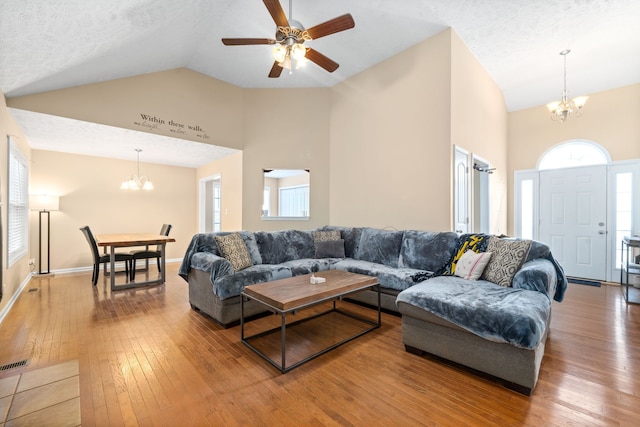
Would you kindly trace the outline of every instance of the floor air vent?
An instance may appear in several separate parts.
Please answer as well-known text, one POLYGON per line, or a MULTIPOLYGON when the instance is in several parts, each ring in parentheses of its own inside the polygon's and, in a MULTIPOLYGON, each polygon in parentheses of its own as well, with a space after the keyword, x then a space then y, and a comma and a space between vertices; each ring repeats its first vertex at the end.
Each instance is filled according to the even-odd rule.
POLYGON ((28 292, 33 292, 38 291, 38 288, 32 288, 28 289, 28 292))
POLYGON ((28 358, 24 360, 7 364, 3 365, 0 366, 0 372, 19 367, 27 365, 29 362, 28 358))

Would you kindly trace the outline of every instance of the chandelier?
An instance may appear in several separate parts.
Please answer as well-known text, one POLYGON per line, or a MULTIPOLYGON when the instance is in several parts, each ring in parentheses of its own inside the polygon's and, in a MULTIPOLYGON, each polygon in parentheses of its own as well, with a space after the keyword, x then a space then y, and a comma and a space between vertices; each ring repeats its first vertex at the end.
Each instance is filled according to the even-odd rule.
POLYGON ((120 188, 124 190, 140 190, 140 189, 148 191, 155 189, 152 183, 147 176, 141 176, 140 173, 139 160, 141 149, 134 149, 137 153, 137 174, 131 175, 124 180, 121 185, 120 188))
POLYGON ((580 96, 572 99, 568 99, 568 92, 566 86, 566 57, 571 51, 567 49, 559 53, 564 57, 564 86, 560 101, 556 101, 546 104, 547 107, 551 113, 551 120, 564 122, 569 117, 580 117, 583 113, 583 108, 589 96, 580 96))
POLYGON ((307 50, 303 43, 312 39, 299 21, 292 19, 292 1, 290 0, 289 5, 289 27, 278 26, 276 34, 276 45, 272 50, 272 54, 275 61, 283 68, 288 69, 291 75, 295 63, 295 68, 298 69, 308 61, 306 57, 307 50))

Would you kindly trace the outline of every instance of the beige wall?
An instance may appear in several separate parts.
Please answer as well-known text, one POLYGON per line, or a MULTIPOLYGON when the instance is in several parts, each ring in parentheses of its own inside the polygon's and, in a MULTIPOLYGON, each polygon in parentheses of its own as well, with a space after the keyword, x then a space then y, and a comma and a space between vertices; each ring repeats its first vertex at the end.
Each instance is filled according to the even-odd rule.
MULTIPOLYGON (((458 36, 452 31, 452 38, 451 133, 451 143, 462 148, 488 162, 495 171, 489 176, 490 222, 490 232, 496 234, 507 233, 507 182, 509 176, 507 166, 507 124, 508 114, 501 90, 458 36)), ((453 173, 450 173, 450 189, 453 189, 453 173)))
POLYGON ((4 313, 8 306, 9 301, 17 291, 24 280, 28 277, 30 270, 28 263, 29 255, 25 256, 8 268, 7 264, 6 249, 7 211, 7 182, 6 178, 8 173, 8 148, 7 135, 14 135, 13 139, 28 161, 31 159, 31 149, 24 135, 9 112, 3 92, 0 91, 0 203, 0 207, 2 219, 2 242, 3 250, 2 257, 0 261, 0 268, 2 268, 2 281, 3 297, 0 303, 0 314, 4 313))
POLYGON ((329 224, 329 127, 330 93, 328 89, 255 89, 245 91, 244 108, 243 195, 243 227, 248 230, 309 229, 329 224), (263 188, 263 169, 310 169, 310 206, 311 214, 309 220, 278 221, 261 219, 263 188))
MULTIPOLYGON (((216 176, 220 176, 221 194, 221 231, 233 231, 242 230, 242 173, 243 153, 239 152, 199 168, 196 173, 198 181, 195 185, 198 192, 200 191, 200 184, 202 180, 211 177, 216 176)), ((195 220, 197 225, 199 220, 200 201, 198 196, 198 205, 195 220)))
POLYGON ((330 185, 331 225, 364 226, 437 230, 450 229, 450 194, 449 189, 450 163, 450 89, 451 77, 449 32, 445 31, 363 72, 332 88, 330 155, 330 185))
POLYGON ((503 232, 506 228, 506 129, 507 115, 501 91, 456 34, 450 28, 332 88, 331 125, 331 194, 331 225, 364 225, 403 229, 452 230, 452 180, 453 146, 458 145, 484 158, 501 170, 491 180, 492 205, 491 226, 493 232, 503 232))
MULTIPOLYGON (((79 228, 88 224, 94 233, 118 233, 139 232, 158 233, 163 223, 170 223, 173 227, 170 234, 177 241, 167 245, 167 259, 181 259, 192 236, 197 230, 194 212, 196 208, 195 169, 188 168, 141 163, 140 170, 151 179, 155 187, 154 191, 126 191, 119 188, 121 181, 136 170, 136 162, 38 150, 32 150, 30 193, 35 194, 49 193, 60 195, 60 211, 51 213, 51 270, 68 269, 91 266, 92 260, 88 245, 79 228)), ((31 212, 31 227, 31 257, 37 260, 38 244, 38 212, 31 212)))
POLYGON ((11 107, 92 122, 233 148, 242 148, 242 89, 185 68, 165 71, 19 97, 9 99, 7 104, 11 107), (144 126, 141 114, 152 116, 165 122, 160 124, 149 120, 144 126), (188 125, 201 127, 202 132, 189 130, 188 125), (170 121, 186 126, 182 128, 170 125, 170 121), (158 126, 152 129, 148 126, 158 126))
POLYGON ((628 86, 592 94, 587 102, 583 116, 577 119, 570 118, 563 123, 550 120, 550 115, 545 107, 541 106, 509 113, 508 122, 508 179, 509 183, 508 198, 509 232, 513 234, 513 175, 516 170, 536 169, 538 161, 545 151, 554 146, 569 140, 580 139, 589 140, 599 144, 608 150, 614 161, 640 158, 640 84, 628 86))

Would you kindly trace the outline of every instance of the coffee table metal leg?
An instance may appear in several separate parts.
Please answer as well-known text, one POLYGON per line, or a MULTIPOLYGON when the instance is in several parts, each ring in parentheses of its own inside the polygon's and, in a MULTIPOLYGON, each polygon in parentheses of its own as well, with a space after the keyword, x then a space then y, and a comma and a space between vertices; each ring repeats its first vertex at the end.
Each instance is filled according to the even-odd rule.
POLYGON ((282 358, 281 367, 281 372, 284 373, 286 372, 286 314, 284 311, 281 316, 282 317, 281 332, 281 354, 282 358))
POLYGON ((244 341, 244 304, 245 298, 242 294, 241 297, 241 314, 240 318, 241 336, 241 341, 244 341))

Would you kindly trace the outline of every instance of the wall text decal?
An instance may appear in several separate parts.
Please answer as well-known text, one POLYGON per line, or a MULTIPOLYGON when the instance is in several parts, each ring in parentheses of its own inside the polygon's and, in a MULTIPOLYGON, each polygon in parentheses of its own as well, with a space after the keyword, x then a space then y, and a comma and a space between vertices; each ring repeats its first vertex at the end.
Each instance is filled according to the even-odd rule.
POLYGON ((141 113, 140 115, 141 119, 133 122, 135 126, 144 128, 148 131, 152 131, 169 132, 176 135, 176 137, 185 136, 196 137, 202 139, 210 139, 210 137, 204 129, 199 124, 187 124, 176 121, 172 119, 168 120, 163 119, 155 115, 150 115, 141 113))

